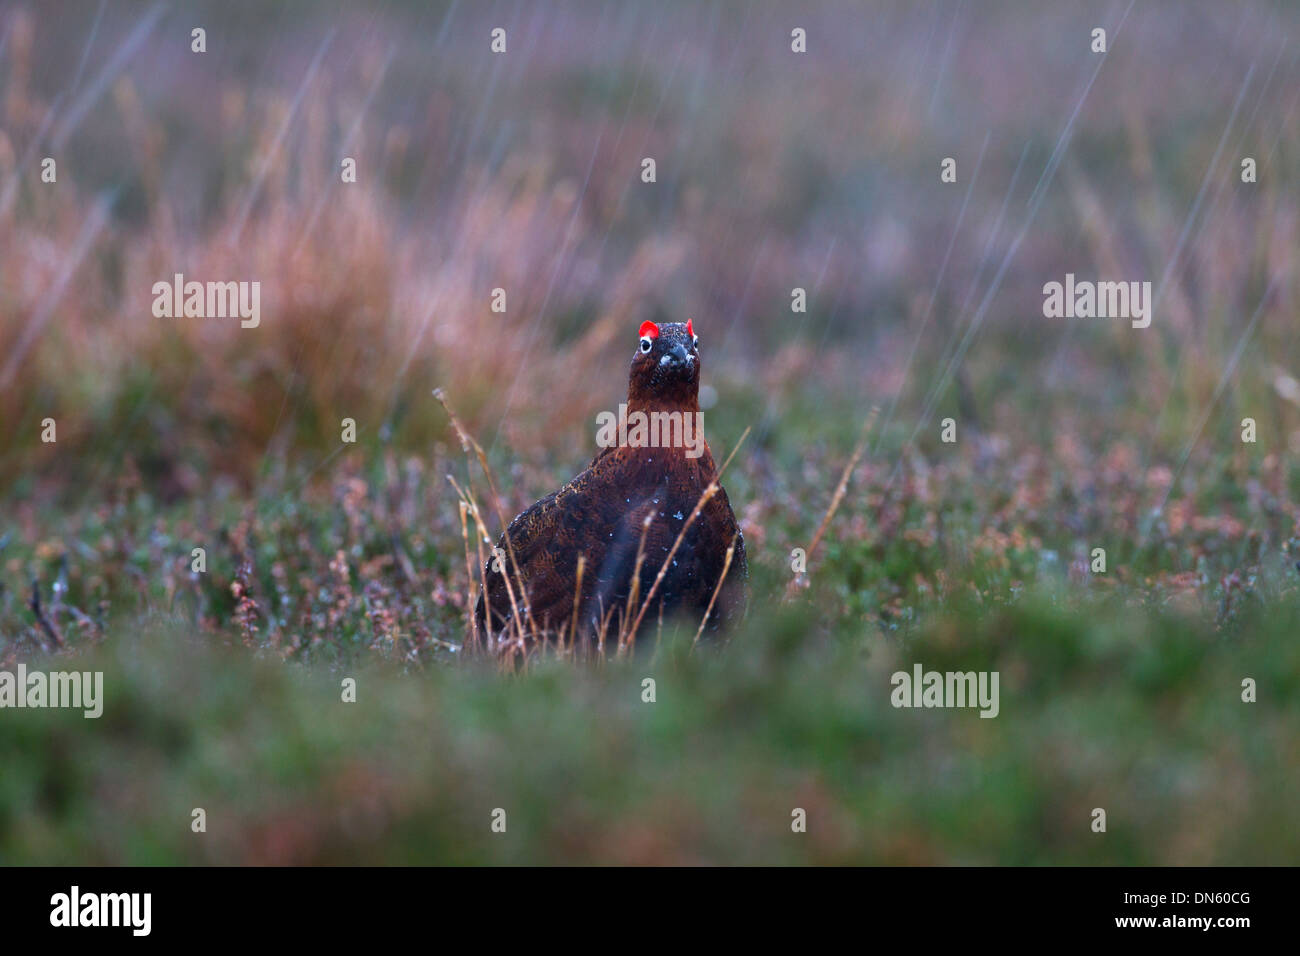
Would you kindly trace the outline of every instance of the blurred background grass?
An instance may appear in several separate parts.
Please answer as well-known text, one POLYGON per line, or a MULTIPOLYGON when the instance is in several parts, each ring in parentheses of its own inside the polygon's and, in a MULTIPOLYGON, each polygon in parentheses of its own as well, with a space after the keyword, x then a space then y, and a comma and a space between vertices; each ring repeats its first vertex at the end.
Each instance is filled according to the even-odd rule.
POLYGON ((1300 336, 1296 335, 1300 157, 1298 9, 1285 3, 939 3, 915 3, 507 4, 8 4, 0 19, 0 662, 108 668, 106 718, 6 712, 0 792, 0 856, 10 861, 348 861, 1285 862, 1297 850, 1295 656, 1300 509, 1300 336), (430 389, 440 385, 491 453, 509 512, 553 489, 592 455, 595 413, 620 401, 638 323, 689 316, 701 332, 714 452, 755 428, 726 478, 750 551, 755 613, 722 655, 659 654, 590 671, 543 663, 512 679, 460 660, 467 584, 455 497, 444 476, 472 477, 430 389), (891 669, 948 659, 1003 671, 1002 717, 892 710, 886 703, 891 669), (1159 293, 1153 325, 1043 319, 1041 287, 1071 271, 1081 278, 1150 280, 1159 293), (151 286, 174 275, 262 282, 262 323, 153 318, 151 286), (791 548, 807 545, 872 404, 885 410, 803 592, 783 605, 791 548), (511 839, 488 839, 488 812, 510 808, 511 839), (343 674, 364 675, 357 705, 335 704, 343 674), (1092 806, 1113 806, 1108 836, 1087 831, 1092 806), (811 809, 806 841, 789 834, 790 807, 811 809), (1100 70, 1088 37, 1105 26, 1112 48, 1100 70), (213 816, 207 839, 188 833, 191 806, 213 816), (640 704, 640 677, 658 676, 660 703, 640 704), (1239 703, 1244 676, 1261 681, 1260 704, 1239 703), (1107 575, 1087 573, 1091 548, 1108 549, 1107 575), (508 29, 508 55, 487 53, 494 26, 508 29), (808 30, 809 53, 789 53, 791 27, 808 30), (958 420, 957 445, 938 442, 939 420, 958 420), (1257 158, 1259 183, 1240 183, 1241 157, 1257 158), (338 182, 342 157, 357 159, 358 183, 338 182), (45 155, 58 159, 58 185, 39 181, 45 155), (658 183, 640 183, 641 157, 657 159, 658 183), (791 288, 807 289, 808 313, 790 313, 791 288), (343 417, 357 420, 358 444, 339 443, 343 417), (1238 440, 1244 416, 1258 421, 1258 444, 1238 440), (192 27, 206 28, 208 53, 190 53, 192 27), (940 160, 952 156, 959 182, 939 183, 940 160), (56 639, 30 611, 34 585, 56 639), (58 442, 39 441, 43 418, 57 420, 58 442), (202 546, 209 571, 190 572, 191 548, 202 546), (504 315, 489 310, 494 287, 509 295, 504 315))

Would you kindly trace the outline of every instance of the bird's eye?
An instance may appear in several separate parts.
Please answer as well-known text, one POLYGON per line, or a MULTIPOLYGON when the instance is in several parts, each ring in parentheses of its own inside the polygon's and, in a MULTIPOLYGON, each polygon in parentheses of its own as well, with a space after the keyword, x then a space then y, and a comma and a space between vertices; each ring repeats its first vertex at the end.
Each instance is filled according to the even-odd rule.
POLYGON ((651 337, 642 337, 640 340, 640 344, 639 348, 642 353, 647 353, 651 351, 653 343, 651 337))
POLYGON ((693 335, 693 339, 692 344, 694 348, 698 349, 698 341, 699 343, 698 335, 693 335))

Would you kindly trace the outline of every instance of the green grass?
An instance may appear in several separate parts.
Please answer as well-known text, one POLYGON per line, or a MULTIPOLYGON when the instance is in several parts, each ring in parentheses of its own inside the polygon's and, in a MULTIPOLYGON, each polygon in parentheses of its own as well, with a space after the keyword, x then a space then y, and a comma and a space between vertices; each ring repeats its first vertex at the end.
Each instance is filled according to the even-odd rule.
MULTIPOLYGON (((1099 480, 1118 501, 1132 491, 1123 472, 1074 475, 1048 461, 1013 483, 1002 460, 980 473, 967 450, 930 463, 924 484, 910 466, 891 487, 887 455, 861 466, 804 588, 787 601, 789 543, 807 544, 844 454, 828 450, 805 469, 762 478, 743 455, 729 484, 738 509, 766 492, 749 514, 753 608, 727 645, 689 650, 692 629, 670 626, 632 658, 579 667, 539 654, 515 675, 463 650, 464 553, 444 471, 466 476, 464 462, 354 453, 295 490, 271 485, 249 507, 235 494, 165 505, 123 478, 116 506, 51 515, 46 537, 9 543, 0 612, 9 632, 2 663, 105 671, 106 711, 99 721, 57 711, 8 711, 0 749, 0 857, 9 862, 456 862, 1200 864, 1286 863, 1300 851, 1300 825, 1291 800, 1300 772, 1291 748, 1300 718, 1300 580, 1286 523, 1219 488, 1244 522, 1156 529, 1142 545, 1114 536, 1105 576, 1081 570, 1086 548, 1116 517, 1089 490, 1099 480), (1001 713, 892 708, 890 674, 919 662, 928 670, 998 671, 1001 713), (20 581, 36 577, 70 650, 46 657, 20 581), (208 547, 207 572, 190 573, 193 543, 208 547), (193 808, 207 811, 207 833, 189 831, 193 808), (791 832, 793 809, 808 811, 808 832, 791 832), (357 702, 341 701, 343 678, 358 680, 357 702), (1095 807, 1107 810, 1107 833, 1090 830, 1095 807), (1255 679, 1259 701, 1243 703, 1241 681, 1255 679), (507 811, 505 835, 489 828, 496 807, 507 811), (655 679, 656 702, 642 702, 643 679, 655 679)), ((506 490, 511 505, 551 478, 552 467, 520 472, 506 490)))
POLYGON ((544 662, 509 680, 480 662, 412 670, 380 663, 306 669, 192 638, 184 627, 161 619, 57 666, 106 670, 106 713, 95 722, 67 712, 14 711, 0 743, 0 857, 11 863, 449 862, 1196 864, 1290 863, 1300 849, 1293 794, 1300 776, 1292 751, 1300 698, 1300 600, 1251 611, 1227 634, 1158 608, 1035 592, 993 608, 955 607, 898 639, 862 623, 821 621, 817 606, 798 603, 753 621, 725 650, 691 653, 669 634, 656 650, 592 669, 544 662), (1001 714, 984 720, 973 711, 894 709, 888 675, 917 661, 937 670, 997 669, 1001 676, 1001 714), (1240 681, 1252 675, 1260 682, 1258 703, 1242 703, 1240 681), (207 810, 207 833, 189 831, 194 807, 207 810), (807 833, 791 832, 792 809, 808 811, 807 833), (344 676, 357 679, 358 701, 341 702, 344 676), (1094 807, 1107 810, 1107 833, 1089 829, 1094 807), (506 834, 489 828, 495 808, 506 810, 506 834), (655 679, 656 702, 642 702, 642 680, 655 679))

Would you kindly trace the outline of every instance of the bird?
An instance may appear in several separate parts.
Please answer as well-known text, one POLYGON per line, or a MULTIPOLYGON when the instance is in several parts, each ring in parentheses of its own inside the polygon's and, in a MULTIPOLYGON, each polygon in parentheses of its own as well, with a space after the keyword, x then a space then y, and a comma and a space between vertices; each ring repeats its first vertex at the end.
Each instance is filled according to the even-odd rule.
POLYGON ((627 398, 617 414, 601 413, 605 425, 597 435, 601 448, 584 471, 513 518, 485 565, 475 613, 480 633, 501 636, 510 628, 516 609, 534 641, 538 632, 588 640, 608 634, 627 634, 632 641, 649 626, 677 615, 689 615, 714 637, 744 616, 748 601, 748 572, 743 535, 718 476, 717 465, 699 427, 700 344, 691 318, 684 323, 643 321, 630 365, 627 398))

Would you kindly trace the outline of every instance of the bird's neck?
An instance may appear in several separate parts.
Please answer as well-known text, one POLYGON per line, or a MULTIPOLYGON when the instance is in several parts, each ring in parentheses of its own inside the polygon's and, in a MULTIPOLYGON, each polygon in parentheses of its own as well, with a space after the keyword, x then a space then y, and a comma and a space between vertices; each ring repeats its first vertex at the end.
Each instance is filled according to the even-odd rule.
POLYGON ((627 401, 625 422, 628 433, 628 454, 658 471, 684 466, 701 473, 713 471, 712 460, 703 432, 703 424, 696 391, 675 395, 630 393, 627 401))
POLYGON ((679 392, 659 392, 647 394, 637 390, 629 390, 626 406, 629 413, 639 411, 644 413, 659 412, 678 412, 693 415, 700 412, 698 401, 698 390, 683 390, 679 392))

